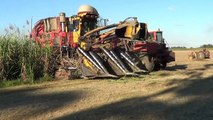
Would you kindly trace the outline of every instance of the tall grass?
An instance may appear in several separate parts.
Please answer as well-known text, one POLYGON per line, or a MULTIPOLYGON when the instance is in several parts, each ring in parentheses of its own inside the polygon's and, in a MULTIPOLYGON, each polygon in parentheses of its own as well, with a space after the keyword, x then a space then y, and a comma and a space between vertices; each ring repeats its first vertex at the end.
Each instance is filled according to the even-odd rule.
POLYGON ((12 34, 9 34, 5 35, 1 35, 0 38, 0 82, 16 80, 19 80, 25 82, 33 82, 40 79, 44 77, 48 77, 48 73, 49 73, 48 69, 49 63, 49 59, 51 55, 52 51, 50 47, 42 47, 38 44, 28 38, 21 36, 12 34))

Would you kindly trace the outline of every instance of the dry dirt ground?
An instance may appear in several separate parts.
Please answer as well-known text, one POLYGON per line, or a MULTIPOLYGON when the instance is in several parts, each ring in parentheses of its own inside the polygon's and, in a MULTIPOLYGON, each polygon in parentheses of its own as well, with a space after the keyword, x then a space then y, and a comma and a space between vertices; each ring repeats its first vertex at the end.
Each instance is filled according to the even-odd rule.
MULTIPOLYGON (((100 80, 62 80, 34 85, 28 85, 9 88, 4 89, 0 89, 0 120, 28 120, 32 119, 41 120, 53 119, 60 120, 213 120, 213 55, 210 60, 196 61, 188 61, 187 56, 191 51, 176 51, 176 62, 170 63, 166 70, 155 72, 148 75, 144 75, 139 78, 123 78, 119 80, 104 79, 100 80)), ((213 52, 211 51, 211 56, 213 52)))

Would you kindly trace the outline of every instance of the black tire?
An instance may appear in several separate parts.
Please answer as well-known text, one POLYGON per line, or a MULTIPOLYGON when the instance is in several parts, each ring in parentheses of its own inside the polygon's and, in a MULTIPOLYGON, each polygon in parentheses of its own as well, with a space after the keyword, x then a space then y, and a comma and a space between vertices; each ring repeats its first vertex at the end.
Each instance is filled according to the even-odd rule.
POLYGON ((161 69, 165 70, 164 69, 166 68, 167 64, 166 62, 162 62, 161 65, 161 69))
POLYGON ((153 57, 145 56, 144 55, 142 62, 143 63, 144 63, 146 70, 150 72, 154 71, 155 66, 154 59, 153 57))
POLYGON ((161 68, 161 64, 159 63, 155 63, 154 69, 155 71, 159 71, 161 68))

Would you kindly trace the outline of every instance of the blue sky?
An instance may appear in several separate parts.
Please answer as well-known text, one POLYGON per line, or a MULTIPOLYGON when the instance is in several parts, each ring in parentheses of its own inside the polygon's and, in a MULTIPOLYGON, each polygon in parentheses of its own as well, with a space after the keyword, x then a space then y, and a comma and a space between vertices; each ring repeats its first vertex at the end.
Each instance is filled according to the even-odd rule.
POLYGON ((144 22, 148 24, 148 30, 156 30, 159 28, 164 32, 164 36, 165 40, 169 43, 169 46, 175 46, 198 47, 204 44, 213 44, 213 0, 148 0, 1 0, 0 9, 0 29, 1 33, 3 32, 5 27, 9 26, 11 24, 15 25, 22 29, 25 24, 26 26, 26 21, 32 18, 34 23, 40 19, 48 17, 57 16, 61 12, 65 12, 67 16, 70 16, 76 14, 79 6, 83 4, 88 4, 96 8, 102 18, 107 18, 110 20, 108 24, 115 23, 121 21, 130 16, 136 16, 140 22, 144 22))

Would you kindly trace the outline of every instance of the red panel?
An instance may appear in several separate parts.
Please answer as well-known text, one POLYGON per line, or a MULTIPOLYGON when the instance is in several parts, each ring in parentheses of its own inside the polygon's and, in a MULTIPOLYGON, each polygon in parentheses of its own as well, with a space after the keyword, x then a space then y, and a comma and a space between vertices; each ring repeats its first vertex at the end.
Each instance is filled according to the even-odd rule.
POLYGON ((50 46, 53 46, 53 41, 55 37, 55 35, 52 31, 52 33, 50 33, 50 46))
POLYGON ((69 45, 72 46, 74 42, 73 41, 73 33, 72 32, 68 32, 68 37, 69 45))
POLYGON ((133 51, 138 52, 142 52, 140 51, 145 52, 147 51, 147 49, 146 42, 136 42, 134 45, 133 51))
POLYGON ((148 33, 152 35, 153 35, 153 38, 156 42, 157 38, 157 36, 156 32, 158 31, 152 31, 148 33))

